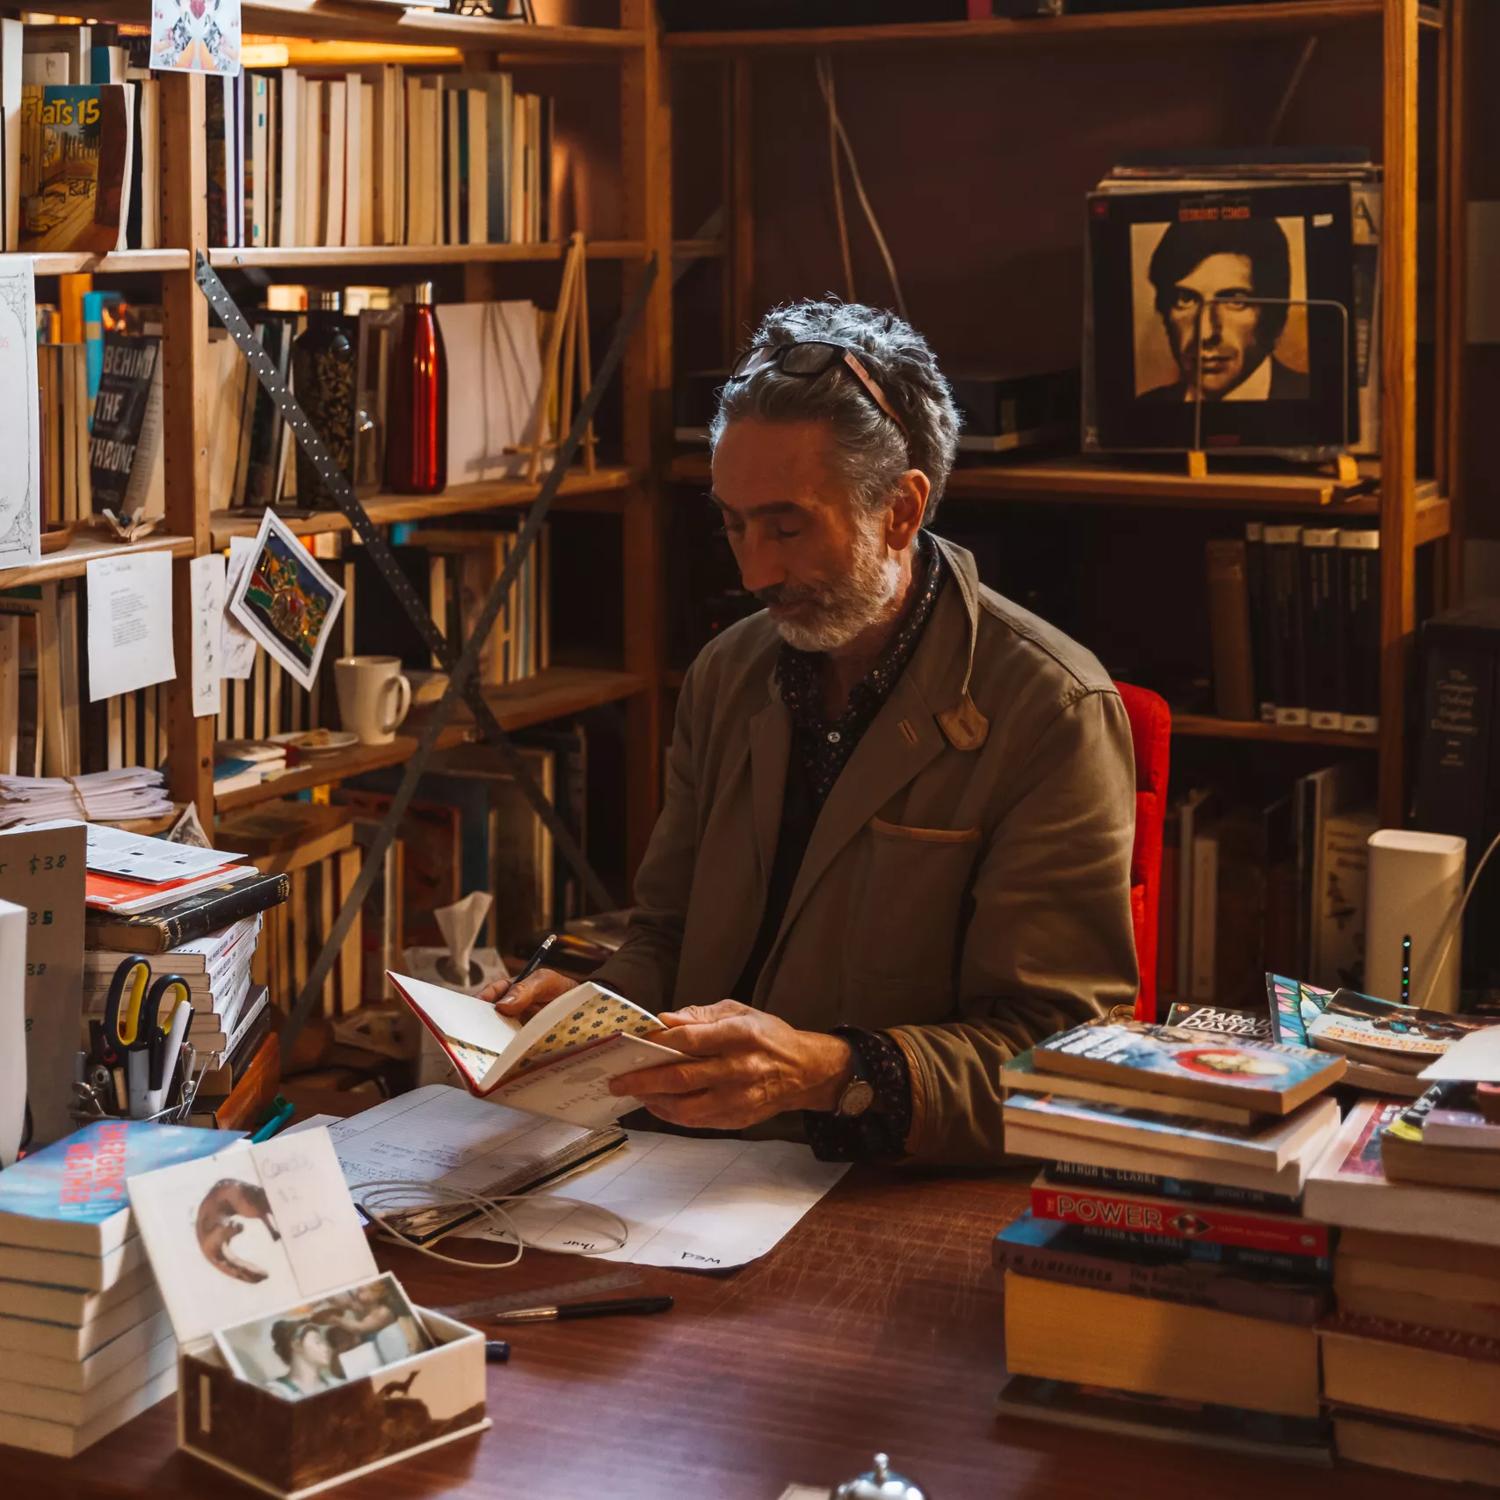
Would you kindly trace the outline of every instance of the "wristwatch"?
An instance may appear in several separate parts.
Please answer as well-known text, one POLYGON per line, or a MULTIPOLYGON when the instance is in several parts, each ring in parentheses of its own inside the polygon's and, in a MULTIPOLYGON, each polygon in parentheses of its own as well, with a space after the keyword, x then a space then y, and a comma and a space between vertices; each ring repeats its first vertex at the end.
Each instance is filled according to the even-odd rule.
POLYGON ((860 1117, 869 1109, 874 1100, 875 1090, 869 1078, 866 1063, 860 1048, 850 1043, 853 1068, 852 1075, 840 1094, 834 1113, 837 1117, 849 1119, 860 1117))

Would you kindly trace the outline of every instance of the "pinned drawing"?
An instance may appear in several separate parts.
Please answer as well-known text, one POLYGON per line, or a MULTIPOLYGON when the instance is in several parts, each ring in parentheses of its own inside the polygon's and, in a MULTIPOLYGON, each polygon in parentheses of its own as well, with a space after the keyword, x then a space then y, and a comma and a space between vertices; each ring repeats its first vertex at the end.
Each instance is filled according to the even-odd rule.
POLYGON ((40 452, 34 284, 31 256, 0 256, 0 391, 19 393, 16 399, 0 400, 0 452, 13 458, 0 467, 0 569, 35 564, 40 558, 40 452))
POLYGON ((152 69, 197 72, 232 77, 240 73, 241 0, 153 0, 150 63, 152 69))
POLYGON ((318 565, 291 530, 271 510, 266 512, 255 541, 255 551, 234 588, 229 610, 240 623, 304 688, 311 689, 344 598, 344 589, 318 565))

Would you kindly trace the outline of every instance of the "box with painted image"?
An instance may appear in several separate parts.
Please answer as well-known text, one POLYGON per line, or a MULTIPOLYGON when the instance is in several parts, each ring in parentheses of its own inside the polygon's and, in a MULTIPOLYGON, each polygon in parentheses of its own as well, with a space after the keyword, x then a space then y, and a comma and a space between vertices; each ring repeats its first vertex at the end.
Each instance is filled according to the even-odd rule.
POLYGON ((179 1345, 179 1443, 187 1452, 269 1494, 295 1500, 487 1426, 483 1337, 465 1324, 412 1305, 393 1276, 378 1273, 327 1131, 313 1128, 254 1145, 242 1141, 205 1160, 138 1176, 129 1181, 131 1203, 179 1345))

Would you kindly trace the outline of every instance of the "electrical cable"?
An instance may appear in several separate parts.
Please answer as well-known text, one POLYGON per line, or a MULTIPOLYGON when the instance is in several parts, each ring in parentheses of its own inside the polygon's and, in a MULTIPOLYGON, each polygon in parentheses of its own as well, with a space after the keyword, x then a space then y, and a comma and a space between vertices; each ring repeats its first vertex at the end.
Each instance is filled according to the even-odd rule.
POLYGON ((468 1269, 491 1270, 507 1268, 520 1262, 526 1248, 546 1248, 554 1253, 584 1256, 600 1252, 571 1248, 544 1247, 527 1239, 501 1203, 530 1201, 592 1211, 605 1221, 613 1221, 617 1229, 606 1227, 603 1234, 613 1242, 604 1249, 624 1249, 630 1236, 627 1223, 611 1210, 582 1200, 552 1195, 540 1200, 529 1194, 485 1194, 440 1183, 403 1179, 381 1179, 360 1184, 354 1197, 358 1207, 389 1240, 443 1263, 468 1269), (473 1222, 468 1217, 440 1231, 427 1242, 418 1241, 395 1226, 394 1218, 436 1207, 440 1204, 474 1210, 489 1223, 500 1243, 512 1243, 516 1251, 510 1259, 498 1262, 463 1259, 443 1254, 430 1247, 473 1222), (371 1199, 386 1199, 395 1194, 424 1194, 440 1201, 420 1203, 403 1202, 398 1214, 388 1208, 384 1213, 371 1206, 371 1199))
POLYGON ((1497 833, 1476 865, 1460 900, 1445 922, 1441 944, 1438 948, 1438 959, 1432 966, 1420 1007, 1426 1009, 1453 942, 1459 932, 1465 911, 1476 884, 1487 863, 1500 845, 1500 833, 1497 833))
POLYGON ((826 104, 828 123, 830 166, 835 214, 845 281, 845 294, 850 302, 857 301, 850 243, 842 186, 837 125, 837 116, 831 65, 827 57, 819 56, 815 61, 818 83, 826 104))
MULTIPOLYGON (((864 187, 855 154, 837 108, 831 59, 821 55, 818 59, 818 80, 829 114, 831 126, 836 133, 846 159, 855 191, 882 258, 890 280, 897 309, 903 319, 909 320, 904 296, 892 254, 864 187)), ((837 174, 835 174, 836 192, 836 207, 842 202, 837 191, 837 174)))

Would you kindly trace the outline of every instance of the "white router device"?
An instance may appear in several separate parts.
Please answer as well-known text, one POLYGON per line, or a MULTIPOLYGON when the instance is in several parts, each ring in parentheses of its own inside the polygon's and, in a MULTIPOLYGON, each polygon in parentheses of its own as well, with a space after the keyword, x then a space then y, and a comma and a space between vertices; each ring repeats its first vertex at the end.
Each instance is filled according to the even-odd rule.
POLYGON ((1448 1012, 1459 1009, 1462 933, 1453 929, 1464 886, 1466 841, 1463 837, 1410 830, 1379 829, 1368 838, 1365 988, 1374 997, 1448 1012))

